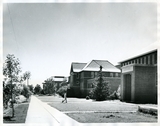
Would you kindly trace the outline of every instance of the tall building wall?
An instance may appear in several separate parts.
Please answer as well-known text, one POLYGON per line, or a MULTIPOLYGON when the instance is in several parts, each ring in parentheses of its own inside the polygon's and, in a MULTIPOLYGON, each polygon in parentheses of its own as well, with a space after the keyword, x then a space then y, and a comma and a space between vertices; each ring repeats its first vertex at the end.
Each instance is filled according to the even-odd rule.
POLYGON ((122 67, 121 87, 121 100, 124 101, 132 102, 137 103, 156 103, 157 101, 157 89, 156 78, 157 68, 156 66, 138 65, 129 65, 131 66, 122 67))
POLYGON ((157 87, 156 84, 156 71, 157 67, 155 66, 135 66, 135 102, 157 103, 156 102, 157 97, 156 94, 157 87))

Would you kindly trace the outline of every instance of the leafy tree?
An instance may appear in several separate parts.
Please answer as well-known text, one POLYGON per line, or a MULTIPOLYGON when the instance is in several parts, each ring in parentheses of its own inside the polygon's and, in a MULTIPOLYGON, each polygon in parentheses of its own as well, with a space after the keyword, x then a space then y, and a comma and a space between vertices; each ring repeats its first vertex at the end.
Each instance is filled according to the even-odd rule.
POLYGON ((12 113, 12 117, 14 117, 14 99, 15 99, 13 94, 14 88, 16 86, 12 85, 15 84, 18 80, 18 74, 21 72, 20 63, 19 59, 16 59, 14 55, 8 54, 6 57, 5 63, 3 65, 3 75, 7 78, 10 85, 11 86, 4 85, 4 89, 5 87, 9 92, 4 91, 3 93, 5 93, 5 95, 10 95, 11 101, 12 113))
POLYGON ((91 91, 90 93, 92 98, 96 100, 97 101, 101 101, 105 100, 109 97, 110 93, 110 90, 109 83, 104 81, 103 77, 102 76, 102 66, 100 66, 100 69, 99 74, 97 79, 95 79, 95 82, 94 87, 91 91))
POLYGON ((11 84, 7 84, 7 86, 3 80, 3 105, 6 110, 8 107, 8 102, 11 97, 11 84))
POLYGON ((33 93, 34 91, 34 89, 33 85, 28 85, 29 90, 33 93))
POLYGON ((34 89, 34 93, 37 94, 39 94, 40 93, 42 89, 40 85, 38 84, 37 84, 34 89))
POLYGON ((43 84, 43 90, 45 94, 55 94, 56 90, 56 85, 54 80, 51 76, 51 78, 46 79, 43 84))
POLYGON ((31 76, 31 73, 28 71, 26 71, 23 75, 23 79, 26 80, 27 80, 27 85, 29 85, 29 80, 31 76))
POLYGON ((29 91, 28 85, 27 87, 24 83, 23 85, 23 89, 21 93, 21 94, 27 98, 28 99, 31 94, 30 89, 29 91))

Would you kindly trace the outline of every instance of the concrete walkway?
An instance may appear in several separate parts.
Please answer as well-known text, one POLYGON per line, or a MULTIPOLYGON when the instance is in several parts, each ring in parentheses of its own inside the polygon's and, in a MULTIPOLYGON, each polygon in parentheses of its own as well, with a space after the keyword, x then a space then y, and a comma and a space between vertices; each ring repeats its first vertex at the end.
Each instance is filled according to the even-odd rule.
POLYGON ((63 113, 52 107, 51 107, 46 103, 42 102, 34 96, 31 96, 30 106, 29 104, 29 106, 27 115, 25 124, 31 126, 35 126, 35 125, 39 126, 43 125, 44 126, 79 126, 80 124, 80 123, 74 120, 63 113))

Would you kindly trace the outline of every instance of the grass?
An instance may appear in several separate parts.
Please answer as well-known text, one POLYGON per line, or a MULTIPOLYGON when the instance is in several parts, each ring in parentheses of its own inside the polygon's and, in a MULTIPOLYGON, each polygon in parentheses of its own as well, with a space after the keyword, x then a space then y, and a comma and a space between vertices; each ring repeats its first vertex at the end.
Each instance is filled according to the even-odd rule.
POLYGON ((12 119, 12 116, 11 118, 12 112, 11 108, 10 111, 5 115, 3 115, 3 123, 25 123, 26 118, 29 105, 30 100, 29 102, 28 100, 28 102, 19 104, 19 106, 18 104, 16 108, 15 106, 15 115, 12 119))
POLYGON ((41 101, 46 102, 52 107, 53 107, 79 122, 84 123, 117 123, 121 122, 125 123, 140 122, 157 122, 157 116, 155 116, 138 112, 138 105, 134 104, 125 103, 118 101, 106 101, 98 102, 90 100, 81 99, 75 98, 68 98, 68 103, 64 103, 66 104, 61 103, 62 98, 58 98, 53 96, 38 96, 37 99, 38 97, 41 101))
POLYGON ((152 116, 147 114, 143 114, 138 112, 132 113, 133 112, 129 112, 121 113, 123 112, 117 113, 112 112, 114 113, 107 112, 109 113, 68 113, 67 115, 72 118, 81 123, 128 123, 149 122, 155 123, 157 122, 157 118, 156 116, 152 116))

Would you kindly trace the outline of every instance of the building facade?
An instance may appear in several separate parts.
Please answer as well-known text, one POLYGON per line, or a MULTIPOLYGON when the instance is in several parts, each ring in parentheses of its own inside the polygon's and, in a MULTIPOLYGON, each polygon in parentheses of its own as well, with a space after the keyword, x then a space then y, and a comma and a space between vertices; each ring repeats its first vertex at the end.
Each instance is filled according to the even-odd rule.
POLYGON ((121 99, 122 101, 138 103, 157 103, 157 50, 153 50, 148 52, 147 52, 129 59, 125 60, 121 62, 120 63, 122 71, 121 80, 121 99))
POLYGON ((88 96, 90 91, 93 87, 93 83, 95 79, 98 75, 99 69, 100 71, 100 66, 102 66, 102 73, 105 80, 105 81, 109 82, 109 83, 111 87, 111 93, 117 89, 120 84, 120 82, 121 70, 116 67, 112 64, 106 60, 93 60, 88 63, 73 63, 71 64, 70 79, 70 91, 72 91, 72 95, 75 97, 84 97, 88 96))

